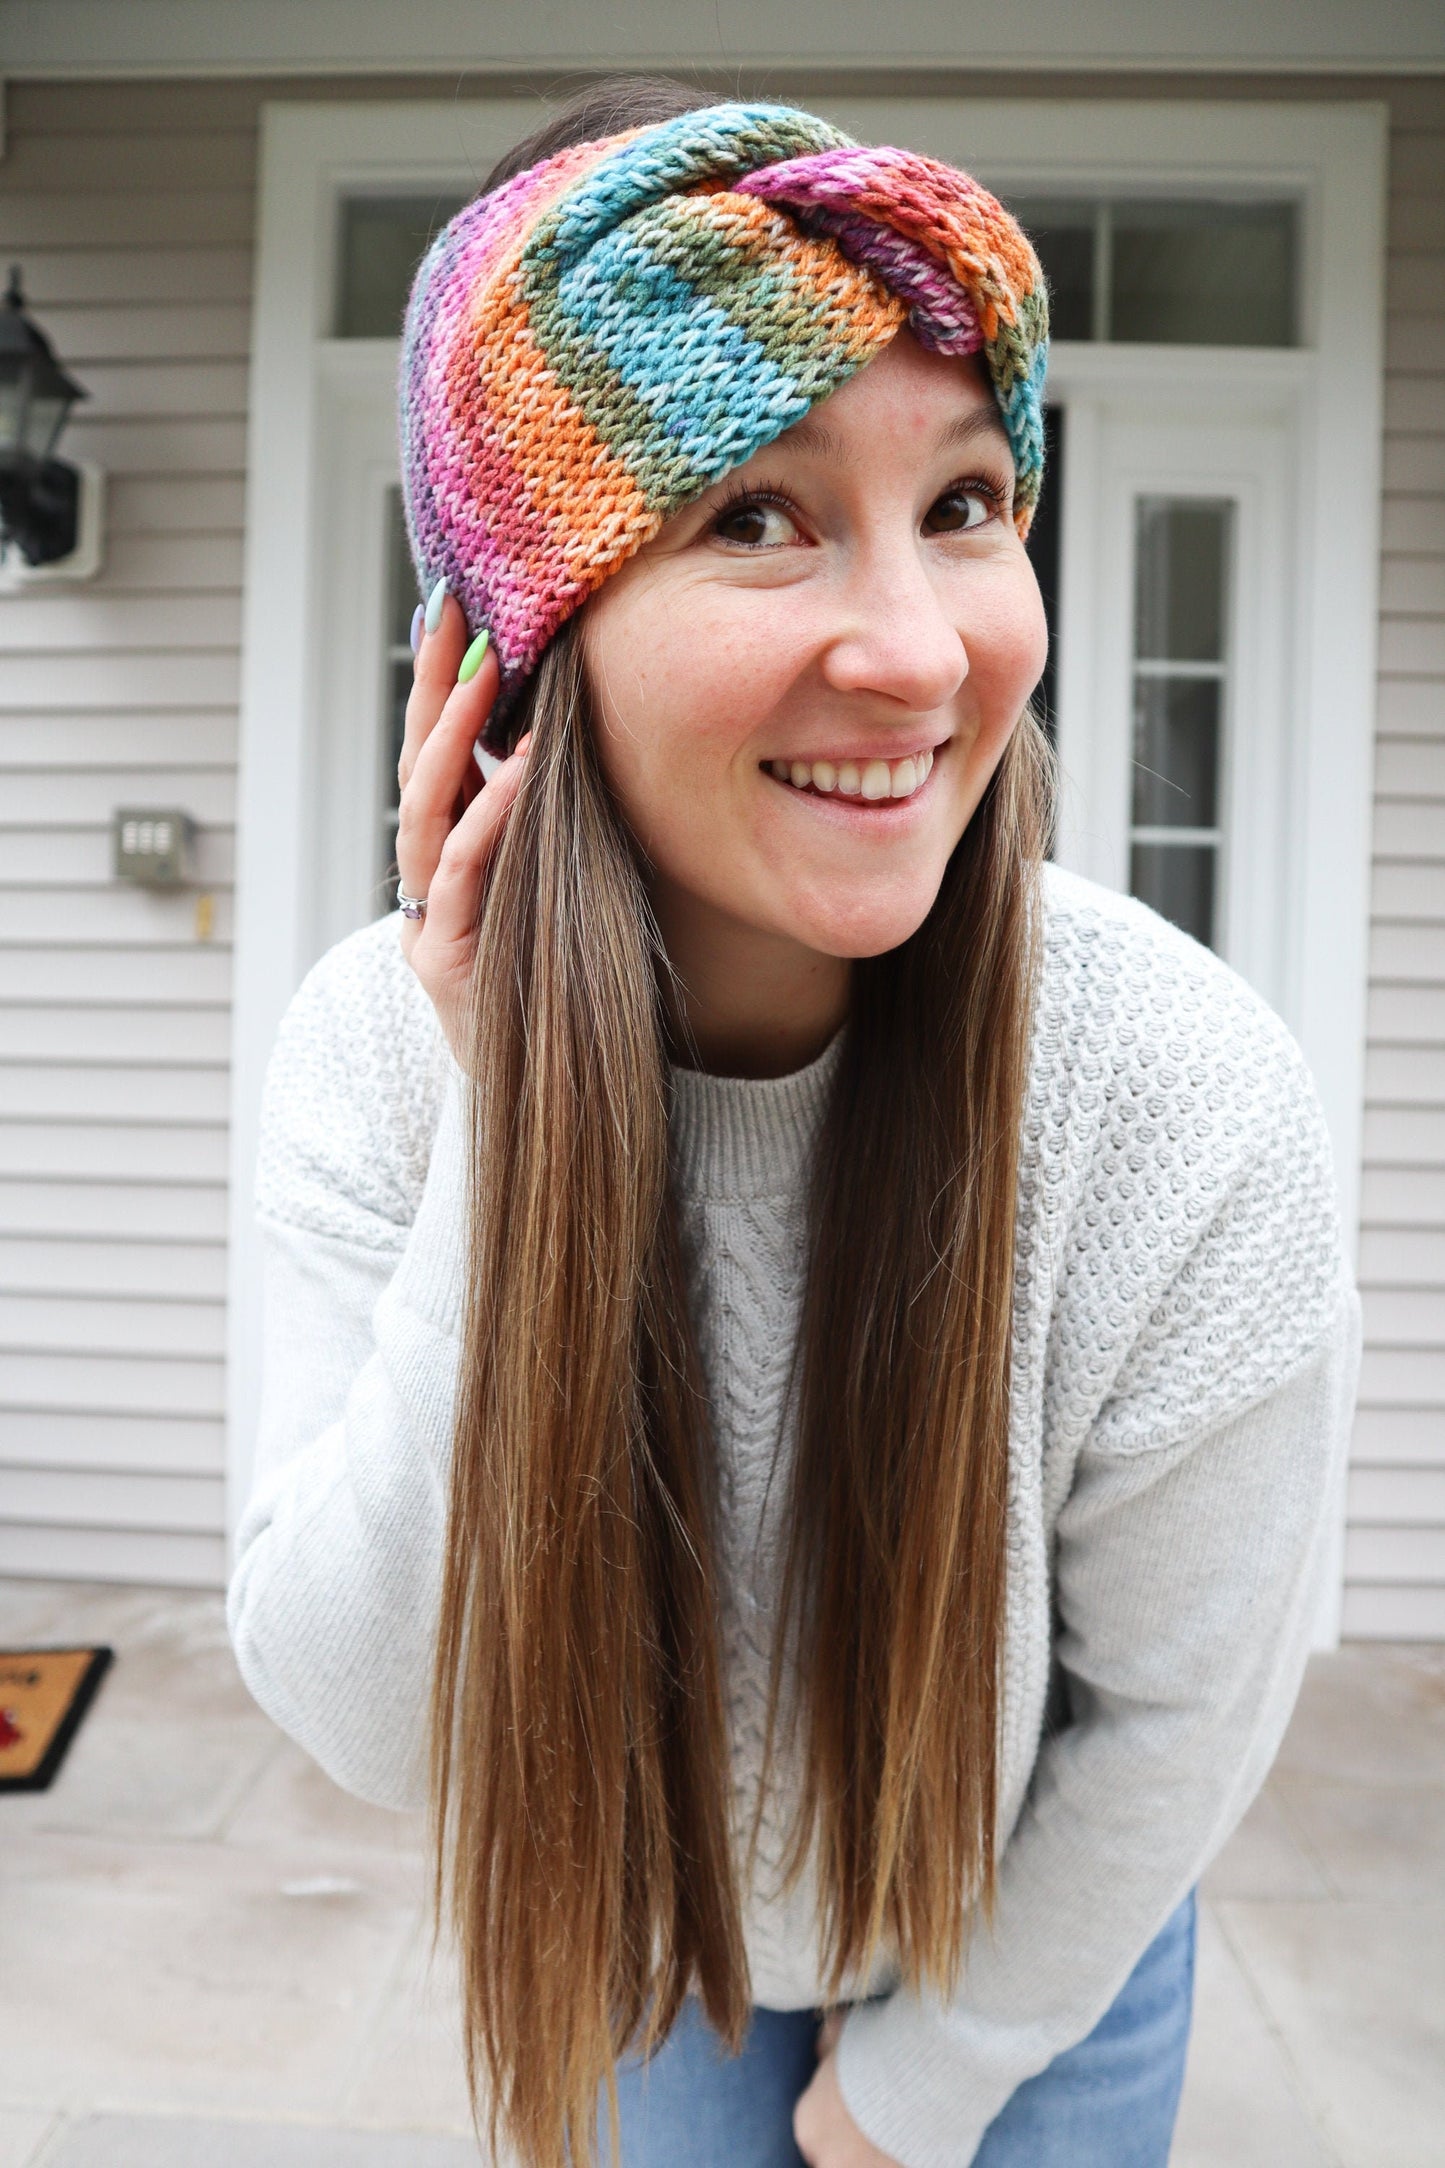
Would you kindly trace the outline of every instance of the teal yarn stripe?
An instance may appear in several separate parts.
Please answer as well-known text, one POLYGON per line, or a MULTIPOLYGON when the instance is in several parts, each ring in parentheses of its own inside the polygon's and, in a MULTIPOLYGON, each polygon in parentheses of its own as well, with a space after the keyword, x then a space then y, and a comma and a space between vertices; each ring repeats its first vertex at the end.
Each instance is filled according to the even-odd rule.
POLYGON ((530 265, 524 288, 533 333, 557 379, 612 452, 627 466, 650 508, 669 508, 780 434, 871 357, 866 345, 852 358, 844 347, 836 312, 828 311, 814 283, 796 276, 784 260, 733 241, 720 221, 699 217, 695 199, 669 199, 601 239, 558 280, 552 262, 530 265))
MULTIPOLYGON (((791 368, 779 368, 736 318, 653 254, 639 239, 623 231, 598 242, 559 285, 559 301, 579 330, 647 407, 651 418, 650 455, 634 475, 650 503, 668 502, 677 490, 740 462, 760 433, 774 436, 805 412, 810 400, 791 368)), ((790 360, 787 342, 776 342, 790 360)))
POLYGON ((590 246, 599 235, 659 199, 682 191, 698 180, 713 179, 721 183, 779 160, 854 146, 854 139, 817 117, 770 103, 694 110, 656 126, 600 164, 539 220, 527 244, 527 258, 556 257, 562 268, 590 246))
MULTIPOLYGON (((701 291, 719 297, 731 321, 738 325, 776 368, 786 371, 816 399, 843 379, 835 374, 841 340, 849 335, 836 310, 830 310, 816 283, 784 257, 754 245, 750 228, 738 227, 749 239, 733 239, 721 217, 698 219, 695 199, 671 199, 646 213, 646 246, 701 291)), ((785 212, 779 215, 785 232, 794 224, 785 212)))

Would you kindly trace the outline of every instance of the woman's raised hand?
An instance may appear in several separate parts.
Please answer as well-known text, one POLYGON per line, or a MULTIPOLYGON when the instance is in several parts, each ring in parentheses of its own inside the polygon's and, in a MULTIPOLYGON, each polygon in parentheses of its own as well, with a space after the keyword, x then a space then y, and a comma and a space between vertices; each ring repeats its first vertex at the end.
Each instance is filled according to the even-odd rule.
POLYGON ((530 733, 485 784, 472 752, 496 698, 500 670, 489 644, 476 661, 483 635, 468 649, 464 616, 455 598, 445 595, 438 614, 435 595, 428 613, 436 629, 425 630, 416 657, 399 764, 400 804, 396 851, 401 890, 409 897, 426 900, 425 916, 402 922, 401 947, 435 1007, 453 1052, 461 1059, 461 1025, 474 962, 477 919, 485 870, 521 780, 530 733))

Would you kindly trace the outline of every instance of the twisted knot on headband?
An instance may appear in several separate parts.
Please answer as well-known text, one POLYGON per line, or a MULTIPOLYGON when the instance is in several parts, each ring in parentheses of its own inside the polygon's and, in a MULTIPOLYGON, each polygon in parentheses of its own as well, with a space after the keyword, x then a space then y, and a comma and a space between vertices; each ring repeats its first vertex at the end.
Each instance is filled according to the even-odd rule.
POLYGON ((1041 396, 1048 344, 1045 279, 1029 241, 1006 209, 965 172, 900 148, 863 146, 818 117, 775 105, 723 104, 561 151, 465 206, 440 233, 417 271, 406 313, 400 385, 404 494, 411 547, 423 593, 444 577, 474 632, 489 628, 502 675, 484 743, 500 752, 520 694, 557 629, 675 511, 782 433, 881 351, 906 323, 923 346, 948 355, 982 355, 1014 456, 1016 528, 1028 532, 1044 465, 1041 396))

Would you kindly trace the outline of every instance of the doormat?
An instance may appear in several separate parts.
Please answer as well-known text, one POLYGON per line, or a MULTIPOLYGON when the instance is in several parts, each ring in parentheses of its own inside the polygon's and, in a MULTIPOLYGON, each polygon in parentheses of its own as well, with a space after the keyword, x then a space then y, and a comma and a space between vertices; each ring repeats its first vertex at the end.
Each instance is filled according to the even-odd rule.
POLYGON ((16 1651, 0 1649, 0 1791, 42 1791, 50 1786, 114 1656, 110 1646, 16 1651))

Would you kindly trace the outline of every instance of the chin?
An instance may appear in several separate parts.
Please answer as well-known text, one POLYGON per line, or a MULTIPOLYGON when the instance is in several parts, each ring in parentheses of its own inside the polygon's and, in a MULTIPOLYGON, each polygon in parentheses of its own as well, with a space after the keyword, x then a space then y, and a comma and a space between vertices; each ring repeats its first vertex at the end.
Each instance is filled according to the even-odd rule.
POLYGON ((794 929, 798 938, 821 954, 857 961, 887 953, 910 939, 926 920, 938 895, 938 881, 925 892, 860 909, 856 898, 832 912, 810 911, 802 914, 794 929))

